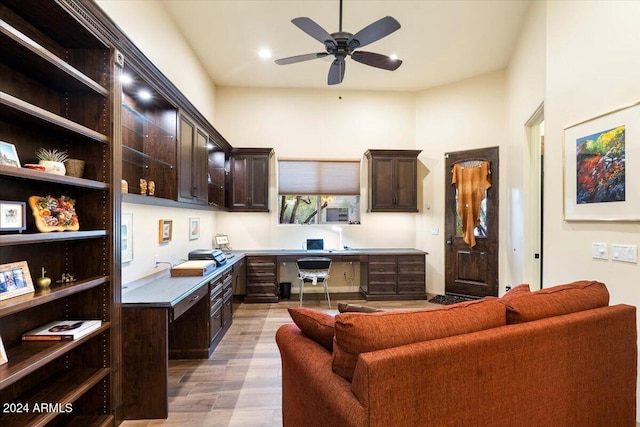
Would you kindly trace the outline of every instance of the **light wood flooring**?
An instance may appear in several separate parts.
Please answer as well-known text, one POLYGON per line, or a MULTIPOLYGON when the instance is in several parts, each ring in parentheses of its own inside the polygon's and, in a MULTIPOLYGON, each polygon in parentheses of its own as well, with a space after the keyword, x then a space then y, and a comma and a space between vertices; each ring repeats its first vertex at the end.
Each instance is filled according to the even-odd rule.
MULTIPOLYGON (((169 366, 169 417, 165 420, 144 420, 126 421, 120 426, 127 427, 165 426, 204 427, 282 427, 281 404, 281 369, 279 352, 274 337, 278 327, 292 321, 286 308, 299 306, 293 294, 291 300, 273 304, 240 304, 234 307, 233 323, 208 360, 171 360, 169 366)), ((346 302, 386 308, 412 308, 437 306, 426 301, 379 302, 351 301, 346 302)), ((303 306, 329 311, 326 300, 304 300, 303 306)), ((332 295, 333 312, 337 313, 338 298, 332 295)))

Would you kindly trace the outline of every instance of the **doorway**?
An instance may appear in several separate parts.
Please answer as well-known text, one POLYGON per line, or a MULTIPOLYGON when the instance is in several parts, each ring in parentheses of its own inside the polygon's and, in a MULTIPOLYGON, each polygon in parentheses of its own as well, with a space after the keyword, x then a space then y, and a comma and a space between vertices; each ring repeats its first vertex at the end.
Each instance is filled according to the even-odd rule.
POLYGON ((544 112, 544 107, 542 103, 525 124, 527 130, 529 163, 527 176, 529 177, 529 196, 527 202, 527 216, 526 221, 527 225, 525 249, 524 270, 523 282, 529 283, 531 290, 537 290, 543 288, 543 239, 544 225, 543 221, 544 203, 544 112))
POLYGON ((499 220, 498 216, 499 198, 499 147, 486 148, 454 152, 445 154, 445 268, 445 291, 447 295, 456 295, 477 298, 488 296, 498 296, 498 256, 499 220), (465 175, 468 184, 470 179, 487 183, 469 187, 461 182, 462 172, 466 168, 472 175, 465 175), (469 213, 461 213, 460 205, 466 206, 473 213, 474 219, 469 219, 469 213), (468 197, 472 191, 480 191, 473 196, 473 204, 468 197))

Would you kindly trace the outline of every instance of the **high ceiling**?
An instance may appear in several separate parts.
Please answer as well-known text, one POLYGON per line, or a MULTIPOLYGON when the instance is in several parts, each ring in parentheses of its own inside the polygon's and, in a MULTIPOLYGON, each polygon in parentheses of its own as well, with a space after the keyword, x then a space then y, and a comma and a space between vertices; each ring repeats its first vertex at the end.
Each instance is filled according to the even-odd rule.
MULTIPOLYGON (((344 83, 330 88, 362 90, 386 90, 409 91, 421 90, 501 69, 506 67, 531 2, 523 0, 441 0, 343 0, 343 31, 354 33, 388 14, 399 21, 402 27, 388 36, 367 46, 363 50, 387 55, 396 54, 404 63, 394 72, 369 67, 347 58, 344 83)), ((318 88, 327 88, 327 75, 333 56, 290 65, 275 65, 274 59, 309 53, 324 52, 324 46, 292 24, 291 19, 298 17, 309 17, 331 34, 339 29, 339 0, 164 0, 166 8, 210 75, 216 86, 318 88), (266 60, 258 58, 258 51, 265 47, 271 49, 273 58, 266 60)))

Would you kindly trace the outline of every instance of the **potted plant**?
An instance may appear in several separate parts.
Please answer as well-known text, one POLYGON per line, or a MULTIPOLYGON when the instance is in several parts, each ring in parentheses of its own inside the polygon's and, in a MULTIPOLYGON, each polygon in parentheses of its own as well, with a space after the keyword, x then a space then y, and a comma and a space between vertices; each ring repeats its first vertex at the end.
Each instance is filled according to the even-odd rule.
POLYGON ((49 149, 41 148, 36 151, 36 156, 39 160, 39 164, 45 167, 45 172, 60 175, 65 175, 66 171, 64 161, 68 159, 68 154, 64 151, 60 151, 56 149, 49 149))

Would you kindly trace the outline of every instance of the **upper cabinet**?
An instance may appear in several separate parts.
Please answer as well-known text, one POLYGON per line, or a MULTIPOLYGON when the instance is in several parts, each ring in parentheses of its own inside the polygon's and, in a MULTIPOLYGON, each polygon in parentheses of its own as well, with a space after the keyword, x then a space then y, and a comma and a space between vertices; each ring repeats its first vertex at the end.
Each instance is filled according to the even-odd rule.
POLYGON ((271 158, 274 152, 272 148, 239 148, 231 150, 230 163, 230 168, 229 208, 234 211, 244 211, 269 212, 269 197, 268 193, 269 187, 270 165, 271 158))
POLYGON ((212 139, 210 139, 207 149, 207 174, 208 196, 208 201, 209 205, 221 208, 225 208, 225 190, 226 186, 225 182, 228 176, 228 172, 226 165, 227 156, 223 148, 212 139))
POLYGON ((123 185, 128 193, 145 197, 154 197, 166 199, 175 199, 177 188, 177 108, 167 100, 128 65, 125 57, 125 65, 122 76, 122 173, 123 185))
POLYGON ((0 365, 0 401, 5 405, 0 413, 0 426, 65 425, 101 426, 118 424, 120 339, 119 308, 120 294, 118 245, 120 207, 113 190, 115 181, 120 179, 112 164, 117 156, 114 122, 118 120, 119 94, 113 83, 119 77, 121 57, 104 36, 107 32, 83 2, 63 1, 3 0, 0 5, 0 169, 0 186, 3 203, 3 219, 0 231, 0 334, 9 362, 0 365), (41 325, 64 320, 101 320, 100 328, 85 336, 69 341, 22 341, 22 334, 41 325), (41 148, 66 152, 75 162, 67 162, 66 169, 40 171, 36 152, 41 148), (30 287, 43 274, 52 279, 49 288, 30 287), (62 406, 58 410, 35 411, 35 406, 44 402, 62 406), (36 205, 37 225, 28 200, 46 201, 47 205, 36 205), (41 224, 66 226, 67 231, 50 231, 41 224), (12 287, 29 291, 21 295, 11 292, 12 287), (6 227, 7 215, 14 226, 6 227))
POLYGON ((195 120, 182 111, 179 120, 179 168, 178 172, 179 180, 179 186, 178 199, 179 201, 205 205, 208 199, 208 187, 207 170, 209 138, 208 133, 201 127, 196 124, 195 120))
POLYGON ((364 153, 368 160, 368 180, 369 184, 368 193, 368 212, 418 212, 417 203, 417 158, 421 150, 375 150, 371 149, 364 153))

